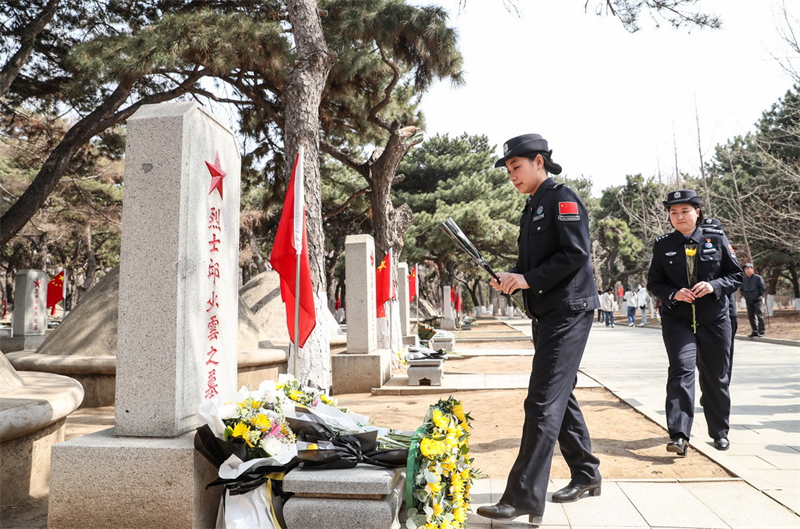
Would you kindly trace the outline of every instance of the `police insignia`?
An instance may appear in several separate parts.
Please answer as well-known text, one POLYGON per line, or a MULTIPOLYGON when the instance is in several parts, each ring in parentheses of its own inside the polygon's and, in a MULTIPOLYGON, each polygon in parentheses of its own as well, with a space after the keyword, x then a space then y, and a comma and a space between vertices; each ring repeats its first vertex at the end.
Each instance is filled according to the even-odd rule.
POLYGON ((537 215, 539 215, 543 213, 543 206, 540 205, 537 209, 536 212, 537 215))
POLYGON ((681 197, 681 195, 680 191, 676 191, 673 196, 676 199, 681 197))
POLYGON ((670 251, 665 253, 666 256, 671 257, 676 255, 676 252, 674 251, 670 251))
POLYGON ((704 244, 704 248, 713 248, 713 244, 711 243, 711 239, 706 239, 706 243, 704 244))
POLYGON ((559 212, 558 219, 561 221, 576 221, 580 220, 577 202, 559 202, 559 212))

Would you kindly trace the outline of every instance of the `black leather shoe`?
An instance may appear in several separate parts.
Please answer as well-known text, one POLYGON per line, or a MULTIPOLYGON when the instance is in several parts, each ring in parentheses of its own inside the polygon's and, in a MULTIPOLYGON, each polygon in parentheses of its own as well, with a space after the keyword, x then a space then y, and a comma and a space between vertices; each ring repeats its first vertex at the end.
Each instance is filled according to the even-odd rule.
POLYGON ((552 501, 555 503, 560 503, 573 502, 579 500, 583 494, 588 492, 589 496, 593 497, 601 495, 601 481, 586 485, 576 483, 571 481, 568 486, 567 486, 552 494, 552 501))
POLYGON ((759 336, 760 335, 756 332, 754 332, 747 336, 753 338, 754 338, 759 336))
POLYGON ((668 452, 675 453, 679 456, 683 457, 686 456, 688 448, 688 440, 681 436, 676 436, 668 443, 666 449, 668 452))
POLYGON ((494 505, 482 506, 477 509, 477 514, 487 518, 501 520, 512 520, 520 516, 528 515, 528 523, 537 525, 542 523, 542 515, 528 512, 517 508, 502 501, 494 505))
POLYGON ((714 439, 713 444, 716 449, 720 451, 724 451, 728 450, 730 446, 730 441, 726 438, 725 438, 714 439))

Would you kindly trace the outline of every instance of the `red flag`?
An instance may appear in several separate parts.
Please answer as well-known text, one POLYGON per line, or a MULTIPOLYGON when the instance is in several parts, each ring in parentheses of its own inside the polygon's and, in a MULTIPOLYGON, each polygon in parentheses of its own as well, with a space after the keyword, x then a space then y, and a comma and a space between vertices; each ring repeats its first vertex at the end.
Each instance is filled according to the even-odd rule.
POLYGON ((456 299, 455 288, 452 288, 451 286, 451 292, 450 301, 451 303, 455 303, 456 299))
POLYGON ((302 196, 302 183, 303 179, 301 158, 299 153, 296 158, 286 195, 282 214, 269 262, 281 278, 281 296, 286 306, 287 322, 290 339, 302 348, 316 325, 316 319, 308 253, 308 247, 303 203, 296 204, 295 197, 300 201, 302 196), (299 340, 295 340, 295 316, 294 312, 296 297, 296 264, 299 252, 300 260, 300 333, 299 340), (295 241, 302 241, 299 250, 295 241), (296 183, 299 190, 295 190, 296 183))
POLYGON ((2 309, 2 316, 0 316, 0 318, 5 318, 7 311, 7 301, 5 300, 3 300, 2 309))
POLYGON ((384 303, 395 297, 392 278, 392 266, 391 249, 383 259, 376 270, 376 289, 377 317, 381 318, 386 316, 385 312, 384 303))
POLYGON ((559 214, 563 215, 566 214, 578 214, 578 206, 576 202, 559 202, 559 214))
POLYGON ((335 310, 338 311, 341 307, 341 294, 338 294, 335 303, 335 310))
POLYGON ((48 308, 53 307, 53 310, 58 302, 64 299, 65 282, 64 281, 64 272, 63 270, 53 278, 47 285, 47 302, 46 307, 48 308))
POLYGON ((409 299, 413 299, 417 294, 417 266, 415 265, 410 274, 408 279, 409 283, 409 299))

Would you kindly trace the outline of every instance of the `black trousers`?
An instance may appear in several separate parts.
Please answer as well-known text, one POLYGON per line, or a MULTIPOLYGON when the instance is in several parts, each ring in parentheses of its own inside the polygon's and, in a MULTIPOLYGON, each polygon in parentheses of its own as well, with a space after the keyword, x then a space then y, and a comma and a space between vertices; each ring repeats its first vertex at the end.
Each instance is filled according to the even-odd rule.
POLYGON ((731 323, 731 336, 730 353, 728 373, 729 384, 731 380, 734 350, 735 337, 738 330, 738 319, 735 317, 731 317, 730 321, 731 323))
POLYGON ((702 394, 703 410, 708 426, 708 433, 714 440, 728 435, 731 403, 729 388, 729 373, 731 346, 731 327, 728 317, 712 324, 698 325, 696 335, 692 330, 691 324, 666 312, 662 319, 662 334, 669 361, 669 367, 666 391, 666 408, 667 422, 670 438, 680 434, 690 439, 694 415, 695 389, 695 367, 698 371, 700 387, 702 394))
POLYGON ((763 308, 763 302, 760 297, 757 301, 752 302, 746 301, 747 311, 752 333, 765 334, 765 320, 763 308))
POLYGON ((571 471, 571 479, 585 485, 600 480, 599 459, 592 454, 590 436, 573 390, 577 381, 577 373, 594 317, 593 311, 565 315, 561 314, 546 316, 533 323, 535 353, 527 398, 524 403, 525 417, 519 454, 510 472, 502 500, 516 507, 539 515, 543 515, 552 459, 556 440, 571 471))

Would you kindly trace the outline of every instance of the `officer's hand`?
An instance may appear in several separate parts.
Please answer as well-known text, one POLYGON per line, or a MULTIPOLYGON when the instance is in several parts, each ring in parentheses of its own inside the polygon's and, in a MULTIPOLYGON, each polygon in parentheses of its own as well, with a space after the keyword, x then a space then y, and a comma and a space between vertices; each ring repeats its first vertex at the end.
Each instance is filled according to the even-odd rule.
MULTIPOLYGON (((519 289, 528 289, 529 287, 523 275, 514 273, 501 273, 497 275, 500 279, 499 287, 493 287, 497 290, 501 290, 505 293, 509 294, 519 289)), ((493 282, 497 283, 494 279, 493 282)))
POLYGON ((699 298, 714 292, 713 286, 709 283, 704 281, 700 282, 693 286, 691 290, 695 297, 699 298))
POLYGON ((685 288, 678 290, 673 297, 674 300, 681 301, 689 303, 692 303, 696 297, 692 290, 685 288))

